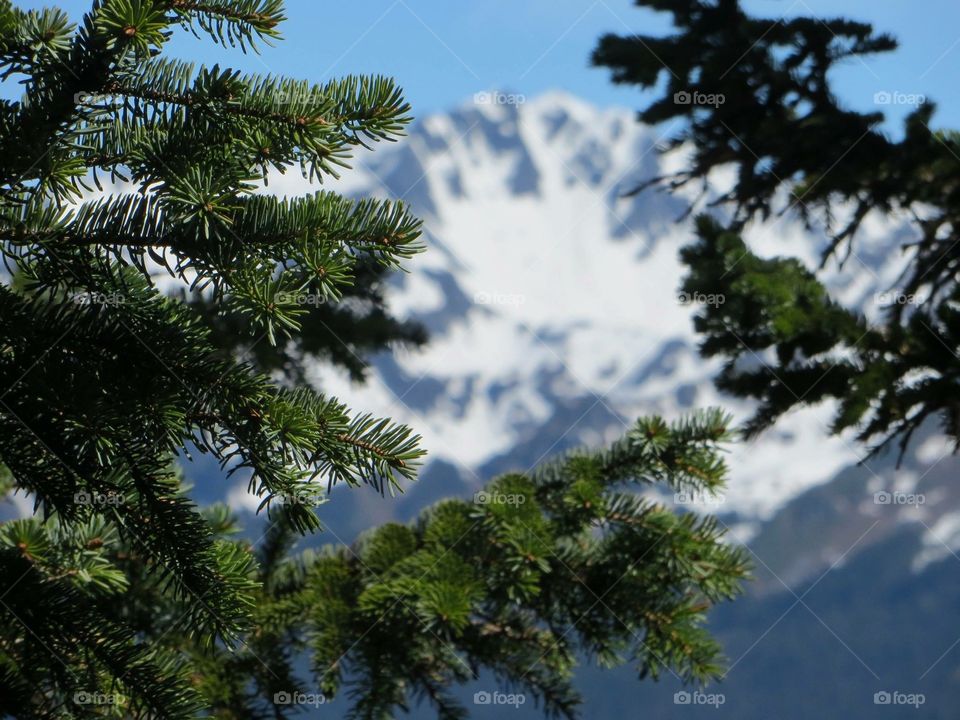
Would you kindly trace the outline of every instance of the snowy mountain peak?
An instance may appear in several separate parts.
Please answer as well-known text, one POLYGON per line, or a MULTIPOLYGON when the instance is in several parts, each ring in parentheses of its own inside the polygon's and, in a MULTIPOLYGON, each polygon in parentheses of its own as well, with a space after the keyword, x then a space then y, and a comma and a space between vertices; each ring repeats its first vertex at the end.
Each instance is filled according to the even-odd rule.
MULTIPOLYGON (((652 191, 624 198, 640 181, 663 172, 666 160, 655 151, 663 131, 642 127, 628 109, 597 109, 563 91, 508 102, 508 93, 494 93, 415 123, 406 139, 364 155, 336 187, 346 193, 404 199, 424 219, 428 251, 409 264, 410 273, 398 275, 393 301, 397 313, 424 321, 433 337, 423 353, 379 357, 372 382, 358 389, 330 371, 317 368, 317 382, 357 406, 397 417, 422 431, 432 458, 452 463, 471 483, 497 468, 526 468, 573 445, 598 443, 620 435, 638 415, 658 413, 672 418, 700 406, 723 405, 743 418, 750 409, 717 395, 711 381, 716 368, 699 357, 690 319, 696 308, 677 300, 683 272, 677 250, 692 237, 689 224, 676 222, 686 208, 683 199, 652 191)), ((826 439, 829 407, 797 412, 751 446, 735 446, 731 456, 732 479, 724 508, 745 518, 764 518, 806 488, 826 481, 837 469, 859 460, 856 449, 843 439, 826 439)), ((817 243, 790 217, 773 228, 756 227, 751 233, 764 248, 808 256, 817 243)), ((855 301, 872 296, 892 273, 879 246, 871 246, 874 266, 857 288, 855 301)), ((303 186, 284 178, 277 185, 289 192, 303 192, 303 186)))

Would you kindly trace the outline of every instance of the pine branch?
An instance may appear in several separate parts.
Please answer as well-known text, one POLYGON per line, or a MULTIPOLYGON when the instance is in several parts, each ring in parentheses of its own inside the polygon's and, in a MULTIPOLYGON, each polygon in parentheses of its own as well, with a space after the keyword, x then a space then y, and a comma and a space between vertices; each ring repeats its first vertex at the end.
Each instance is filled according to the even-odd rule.
POLYGON ((183 25, 193 30, 198 27, 218 42, 232 46, 239 45, 244 51, 248 46, 256 51, 254 40, 259 39, 267 42, 280 36, 276 26, 285 20, 282 0, 166 0, 166 4, 170 10, 174 11, 183 25))
MULTIPOLYGON (((690 682, 704 682, 720 674, 719 648, 703 627, 708 608, 736 595, 747 570, 744 552, 727 544, 715 520, 673 512, 629 492, 630 483, 647 483, 662 472, 663 462, 635 437, 654 427, 659 444, 681 456, 703 454, 702 463, 724 475, 717 461, 718 443, 727 438, 726 417, 713 411, 666 426, 657 418, 639 421, 631 434, 606 451, 576 453, 548 464, 532 478, 511 474, 494 481, 471 503, 446 499, 423 514, 412 526, 388 525, 367 534, 354 547, 306 557, 300 583, 285 587, 276 600, 291 614, 283 623, 310 625, 317 683, 329 697, 346 684, 353 698, 352 717, 374 717, 406 706, 409 698, 423 697, 441 714, 458 712, 441 701, 449 687, 472 679, 483 669, 497 674, 502 687, 512 687, 541 702, 548 713, 575 718, 579 700, 569 683, 576 659, 584 654, 611 665, 636 660, 640 674, 657 674, 667 667, 690 682), (432 638, 442 638, 441 651, 432 638)), ((676 483, 687 472, 670 470, 663 481, 676 483)))

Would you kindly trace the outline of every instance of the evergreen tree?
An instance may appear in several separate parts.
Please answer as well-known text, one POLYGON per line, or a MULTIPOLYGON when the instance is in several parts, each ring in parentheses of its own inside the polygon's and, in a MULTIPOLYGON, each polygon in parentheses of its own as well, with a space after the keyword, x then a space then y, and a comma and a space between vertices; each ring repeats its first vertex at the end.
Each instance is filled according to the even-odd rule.
POLYGON ((712 410, 671 426, 658 418, 639 421, 628 435, 603 452, 576 452, 526 474, 505 474, 468 501, 448 499, 425 511, 413 525, 387 524, 363 536, 354 546, 292 552, 299 536, 290 508, 314 506, 323 499, 308 490, 287 499, 256 549, 241 538, 227 507, 212 507, 202 514, 224 565, 234 571, 232 588, 242 599, 251 630, 233 644, 215 642, 202 627, 210 598, 199 595, 186 602, 156 575, 157 567, 132 536, 111 520, 93 516, 82 522, 22 520, 0 526, 0 559, 5 577, 21 578, 4 595, 2 607, 11 620, 4 637, 0 713, 21 717, 92 717, 106 710, 133 717, 188 717, 201 709, 219 718, 281 718, 300 713, 304 699, 320 702, 348 691, 352 718, 385 718, 419 700, 430 704, 442 719, 468 715, 449 690, 486 672, 503 688, 522 693, 549 714, 576 717, 579 699, 571 685, 572 671, 583 656, 607 666, 633 661, 641 677, 671 673, 686 681, 704 683, 720 674, 720 648, 703 627, 709 607, 736 594, 746 573, 745 551, 722 541, 723 531, 714 519, 678 513, 636 493, 655 482, 689 496, 720 491, 726 470, 717 448, 728 436, 726 416, 712 410))
POLYGON ((216 346, 245 359, 262 372, 279 374, 287 384, 304 384, 309 382, 307 371, 308 362, 326 362, 346 370, 353 381, 364 381, 367 371, 366 356, 385 348, 417 348, 427 342, 427 332, 423 325, 413 320, 399 320, 391 316, 385 303, 385 283, 391 269, 373 259, 359 259, 353 269, 352 283, 340 290, 340 297, 334 302, 317 295, 298 293, 295 297, 304 302, 302 315, 297 318, 299 327, 295 333, 280 336, 272 343, 259 341, 247 331, 245 317, 240 313, 230 312, 208 297, 196 294, 184 297, 198 312, 211 329, 211 340, 216 346))
POLYGON ((709 606, 736 593, 745 568, 741 552, 724 544, 714 523, 642 499, 635 490, 658 481, 682 492, 716 492, 726 473, 717 446, 726 439, 726 418, 714 411, 673 426, 649 419, 606 452, 575 454, 530 474, 499 478, 483 504, 451 500, 430 509, 413 525, 380 527, 352 548, 296 553, 298 538, 320 527, 316 509, 335 483, 395 490, 414 477, 422 450, 409 428, 357 413, 301 383, 304 357, 315 356, 363 371, 345 352, 423 340, 419 328, 394 321, 383 311, 380 278, 420 251, 420 223, 398 202, 347 199, 326 191, 285 200, 261 191, 270 173, 297 169, 311 181, 345 168, 355 147, 400 136, 410 114, 399 90, 390 79, 352 77, 320 85, 165 59, 161 50, 176 26, 247 51, 276 38, 284 12, 280 0, 96 0, 76 28, 60 10, 22 11, 0 0, 0 62, 5 80, 23 83, 20 99, 0 102, 0 247, 7 271, 0 289, 0 493, 27 492, 35 503, 33 516, 0 525, 0 715, 18 717, 284 717, 300 708, 282 703, 286 692, 351 688, 357 717, 381 717, 419 697, 432 703, 443 718, 462 715, 447 689, 482 667, 534 694, 548 711, 572 715, 577 701, 568 678, 580 651, 609 662, 632 657, 643 674, 670 670, 693 682, 716 675, 719 649, 702 627, 709 606), (194 453, 212 454, 230 473, 245 472, 270 521, 262 543, 239 538, 227 507, 197 508, 181 476, 194 453), (160 291, 162 274, 187 288, 174 296, 160 291), (313 680, 295 676, 302 658, 310 658, 313 680), (365 300, 366 311, 340 299, 365 300))
MULTIPOLYGON (((703 205, 709 172, 725 166, 736 171, 733 187, 709 203, 731 211, 723 217, 704 212, 696 220, 697 241, 682 251, 690 270, 683 290, 725 296, 723 305, 704 306, 695 321, 704 356, 725 358, 718 386, 734 395, 759 400, 759 410, 746 430, 755 435, 795 406, 838 400, 833 432, 851 428, 876 451, 895 441, 903 453, 912 435, 929 418, 938 418, 945 432, 960 446, 960 401, 957 354, 960 344, 957 223, 960 213, 957 177, 960 134, 930 128, 935 105, 923 102, 906 117, 902 139, 892 139, 882 130, 883 112, 860 113, 846 108, 831 90, 830 73, 838 64, 897 47, 891 36, 875 34, 870 25, 845 19, 750 17, 736 0, 637 0, 638 6, 671 13, 677 33, 664 36, 604 36, 594 54, 594 63, 612 69, 614 81, 654 90, 656 97, 639 115, 644 123, 685 120, 685 128, 666 149, 691 148, 688 166, 648 183, 674 190, 700 182, 703 193, 691 209, 703 205), (910 227, 899 242, 910 259, 905 273, 881 300, 888 306, 874 323, 832 299, 817 275, 830 261, 842 264, 856 253, 858 233, 870 212, 906 219, 910 227), (810 229, 825 228, 830 240, 815 271, 793 258, 762 259, 753 253, 740 236, 748 222, 796 210, 810 229)), ((882 92, 876 99, 879 104, 891 101, 882 92)))
MULTIPOLYGON (((399 89, 387 78, 347 78, 321 87, 280 78, 249 76, 216 67, 206 70, 159 54, 176 25, 246 49, 275 37, 284 13, 278 0, 97 1, 75 29, 61 10, 24 11, 0 4, 0 66, 6 79, 23 83, 23 96, 0 105, 0 247, 13 281, 0 288, 0 456, 16 489, 30 492, 43 518, 5 526, 3 675, 35 702, 62 702, 76 692, 108 688, 110 678, 124 676, 135 691, 134 709, 175 716, 189 705, 173 661, 90 603, 102 592, 116 593, 127 581, 98 557, 99 547, 116 534, 150 570, 150 578, 183 607, 184 627, 209 643, 230 641, 250 626, 253 558, 222 541, 184 493, 172 464, 174 456, 209 452, 231 471, 250 470, 250 488, 265 504, 322 483, 371 484, 380 490, 413 476, 420 450, 409 429, 351 411, 337 401, 303 388, 287 389, 217 347, 201 312, 156 290, 154 274, 161 268, 220 310, 220 323, 241 316, 251 344, 278 339, 298 329, 301 295, 336 301, 358 267, 393 266, 419 252, 419 222, 399 204, 367 200, 356 203, 326 191, 290 200, 254 192, 270 171, 297 167, 311 180, 336 171, 359 144, 398 136, 410 116, 399 89), (103 178, 119 183, 97 193, 103 178), (45 668, 28 687, 23 678, 45 668)), ((285 513, 301 532, 319 526, 312 508, 293 505, 285 513)))

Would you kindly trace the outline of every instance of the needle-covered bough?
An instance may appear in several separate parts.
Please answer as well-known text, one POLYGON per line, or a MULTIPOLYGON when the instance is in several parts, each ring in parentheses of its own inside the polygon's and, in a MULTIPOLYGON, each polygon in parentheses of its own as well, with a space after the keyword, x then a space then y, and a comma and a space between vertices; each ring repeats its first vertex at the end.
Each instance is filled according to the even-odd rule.
POLYGON ((645 672, 667 667, 693 680, 712 675, 718 648, 700 627, 707 607, 734 593, 744 568, 739 552, 722 544, 714 524, 665 510, 615 487, 653 480, 715 489, 725 472, 715 453, 726 423, 716 415, 673 429, 656 422, 640 426, 609 454, 575 456, 536 475, 502 478, 493 490, 529 500, 524 504, 474 506, 453 500, 431 510, 413 527, 385 526, 352 549, 291 556, 296 539, 319 526, 316 506, 332 484, 369 485, 384 493, 413 478, 423 451, 410 429, 348 408, 299 382, 307 355, 333 360, 359 376, 363 351, 424 339, 418 327, 390 319, 383 306, 380 278, 421 251, 419 221, 400 203, 317 192, 288 199, 269 194, 268 177, 293 170, 316 182, 346 167, 354 150, 398 137, 411 117, 398 87, 387 77, 352 77, 321 85, 169 60, 160 53, 177 27, 248 52, 276 38, 284 10, 278 0, 97 0, 76 26, 59 10, 22 11, 0 0, 0 71, 11 99, 0 100, 0 256, 0 495, 17 492, 34 502, 31 516, 0 523, 0 717, 283 717, 299 708, 276 700, 313 687, 332 696, 344 682, 359 692, 354 714, 379 718, 421 695, 448 718, 461 713, 445 689, 483 666, 527 689, 551 711, 574 713, 569 676, 578 648, 608 660, 632 655, 645 672), (271 523, 259 542, 234 537, 235 521, 224 507, 199 509, 180 479, 193 453, 210 454, 232 473, 243 472, 271 523), (312 679, 297 678, 303 656, 312 659, 312 679))

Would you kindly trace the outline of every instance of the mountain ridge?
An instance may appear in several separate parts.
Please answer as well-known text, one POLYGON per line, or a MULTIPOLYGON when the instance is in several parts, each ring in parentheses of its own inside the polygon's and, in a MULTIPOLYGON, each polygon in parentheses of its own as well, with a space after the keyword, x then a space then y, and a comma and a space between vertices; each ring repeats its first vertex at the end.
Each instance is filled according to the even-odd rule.
MULTIPOLYGON (((468 476, 553 427, 560 408, 585 401, 607 411, 595 426, 570 418, 568 427, 555 429, 554 450, 606 442, 623 433, 635 417, 653 413, 675 418, 697 407, 723 406, 743 420, 751 406, 720 395, 711 382, 718 365, 700 358, 691 319, 698 297, 681 303, 677 292, 683 273, 677 251, 693 237, 689 220, 678 221, 692 198, 651 191, 628 195, 643 180, 677 167, 678 158, 659 154, 656 148, 672 131, 643 127, 628 109, 598 109, 564 92, 555 92, 505 105, 466 103, 450 112, 428 116, 414 124, 405 140, 361 156, 335 188, 355 196, 375 195, 405 200, 424 219, 427 250, 393 281, 391 307, 399 316, 425 321, 432 339, 421 353, 399 352, 374 357, 370 383, 359 388, 333 370, 317 367, 311 379, 356 406, 395 416, 422 432, 431 457, 460 467, 468 476)), ((758 440, 730 448, 731 479, 724 509, 749 524, 770 517, 794 496, 822 482, 863 455, 848 438, 829 438, 830 407, 822 406, 794 412, 758 440)), ((878 313, 874 296, 895 280, 898 264, 889 260, 891 222, 871 217, 866 224, 863 257, 877 265, 854 285, 838 271, 833 285, 847 302, 878 313)), ((812 264, 826 239, 808 232, 797 217, 789 217, 751 228, 751 244, 768 253, 798 254, 812 264)), ((270 183, 272 191, 304 193, 301 180, 284 177, 270 183)))

